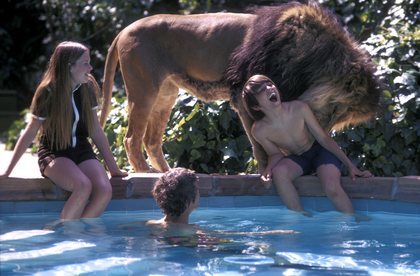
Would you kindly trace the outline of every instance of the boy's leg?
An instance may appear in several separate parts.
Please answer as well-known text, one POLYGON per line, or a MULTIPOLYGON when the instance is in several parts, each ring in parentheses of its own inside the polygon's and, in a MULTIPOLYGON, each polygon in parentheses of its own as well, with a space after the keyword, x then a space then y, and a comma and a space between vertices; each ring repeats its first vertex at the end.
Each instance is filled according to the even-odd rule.
POLYGON ((349 198, 343 189, 341 185, 341 174, 339 170, 335 165, 331 164, 322 164, 317 169, 317 173, 321 183, 327 196, 332 202, 338 211, 351 214, 354 213, 353 207, 351 202, 349 198))
POLYGON ((283 202, 289 209, 301 212, 304 211, 300 203, 299 196, 295 187, 293 183, 293 180, 300 176, 303 172, 301 167, 298 164, 287 158, 283 158, 273 169, 273 178, 277 191, 281 198, 283 202))

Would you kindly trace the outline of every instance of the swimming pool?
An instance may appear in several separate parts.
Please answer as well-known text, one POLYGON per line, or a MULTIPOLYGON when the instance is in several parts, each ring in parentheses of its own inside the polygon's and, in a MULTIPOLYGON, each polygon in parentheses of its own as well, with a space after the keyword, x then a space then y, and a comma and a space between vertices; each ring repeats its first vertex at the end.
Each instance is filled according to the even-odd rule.
MULTIPOLYGON (((401 274, 410 275, 420 275, 420 225, 419 204, 399 204, 397 209, 394 202, 374 200, 355 200, 354 205, 360 214, 368 216, 370 220, 358 222, 352 217, 328 209, 329 201, 324 198, 304 198, 304 205, 313 210, 313 217, 306 217, 286 209, 278 203, 278 197, 207 197, 201 199, 200 208, 192 214, 190 222, 198 224, 207 234, 206 238, 192 239, 188 242, 171 242, 154 234, 154 230, 138 222, 160 218, 162 213, 146 200, 131 200, 113 201, 104 215, 97 219, 71 221, 51 227, 46 227, 57 218, 58 213, 54 212, 8 214, 2 215, 0 223, 0 269, 1 275, 27 274, 44 275, 150 275, 239 275, 243 274, 264 275, 315 275, 319 274, 340 275, 401 274), (278 229, 291 229, 300 233, 287 235, 233 234, 219 233, 219 231, 258 232, 278 229), (376 211, 374 206, 382 206, 376 211)), ((46 209, 51 202, 31 204, 43 204, 46 209)))

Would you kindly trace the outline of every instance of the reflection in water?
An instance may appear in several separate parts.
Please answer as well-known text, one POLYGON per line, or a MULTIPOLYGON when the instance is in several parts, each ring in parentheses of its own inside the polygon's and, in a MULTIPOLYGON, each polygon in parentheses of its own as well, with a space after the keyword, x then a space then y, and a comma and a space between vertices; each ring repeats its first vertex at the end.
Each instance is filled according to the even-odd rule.
POLYGON ((92 243, 83 242, 79 241, 66 241, 57 243, 52 246, 48 248, 31 250, 18 252, 14 252, 2 253, 0 256, 0 261, 3 262, 13 260, 17 260, 30 259, 53 255, 61 254, 67 251, 75 250, 88 247, 93 247, 96 245, 92 243))
POLYGON ((46 235, 54 232, 55 231, 47 230, 25 230, 23 231, 13 231, 0 235, 0 241, 7 241, 24 239, 42 235, 46 235))
POLYGON ((315 217, 309 218, 279 207, 264 207, 260 208, 214 208, 198 209, 190 220, 201 227, 192 230, 192 235, 147 227, 144 223, 132 223, 161 217, 158 211, 107 212, 99 219, 49 222, 50 230, 43 227, 57 215, 30 214, 32 216, 3 216, 0 222, 0 275, 15 275, 19 273, 27 275, 73 275, 77 274, 102 275, 242 275, 246 274, 273 275, 419 275, 420 255, 418 248, 420 219, 418 215, 370 213, 372 220, 360 222, 336 212, 315 213, 315 217), (298 234, 274 234, 276 229, 294 229, 298 234))
POLYGON ((84 263, 59 266, 55 267, 55 269, 36 273, 34 275, 40 276, 41 275, 79 275, 85 273, 100 271, 105 271, 113 267, 118 266, 125 266, 129 264, 135 262, 142 260, 139 258, 129 258, 112 257, 108 258, 92 260, 84 263))
POLYGON ((379 247, 383 247, 386 245, 375 240, 350 240, 348 241, 344 241, 341 246, 344 248, 364 248, 379 247))
POLYGON ((230 263, 248 265, 271 265, 275 263, 274 259, 270 257, 258 255, 240 255, 238 256, 232 256, 226 257, 225 256, 224 261, 230 263))
POLYGON ((350 269, 348 268, 354 268, 358 267, 358 265, 353 258, 349 257, 345 257, 325 255, 308 253, 286 252, 277 252, 276 255, 281 257, 290 263, 295 264, 324 267, 337 267, 350 269))

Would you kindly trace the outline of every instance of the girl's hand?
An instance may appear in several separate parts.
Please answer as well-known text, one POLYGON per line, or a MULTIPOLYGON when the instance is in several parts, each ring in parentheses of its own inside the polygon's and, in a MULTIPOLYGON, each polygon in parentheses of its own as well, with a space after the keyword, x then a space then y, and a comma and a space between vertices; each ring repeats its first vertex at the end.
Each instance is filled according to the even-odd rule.
POLYGON ((0 179, 5 179, 9 177, 9 174, 7 173, 0 173, 0 179))
POLYGON ((118 170, 117 171, 111 172, 110 171, 111 177, 124 177, 128 176, 128 173, 126 171, 118 170))

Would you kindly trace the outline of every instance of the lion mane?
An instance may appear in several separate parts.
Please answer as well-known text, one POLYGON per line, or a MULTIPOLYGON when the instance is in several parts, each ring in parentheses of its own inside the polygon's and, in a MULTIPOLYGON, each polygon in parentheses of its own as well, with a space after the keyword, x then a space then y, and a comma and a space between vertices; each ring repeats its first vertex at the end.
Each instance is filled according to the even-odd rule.
POLYGON ((381 91, 379 82, 375 75, 375 68, 368 53, 362 49, 340 23, 332 12, 314 3, 304 5, 296 2, 292 2, 275 7, 264 7, 254 10, 258 17, 252 28, 250 38, 233 52, 225 77, 232 88, 232 103, 234 107, 240 104, 240 93, 244 84, 248 78, 255 74, 261 74, 266 75, 274 81, 282 94, 282 100, 287 101, 299 99, 308 103, 324 128, 328 130, 340 130, 349 125, 357 125, 370 119, 377 111, 381 91))

